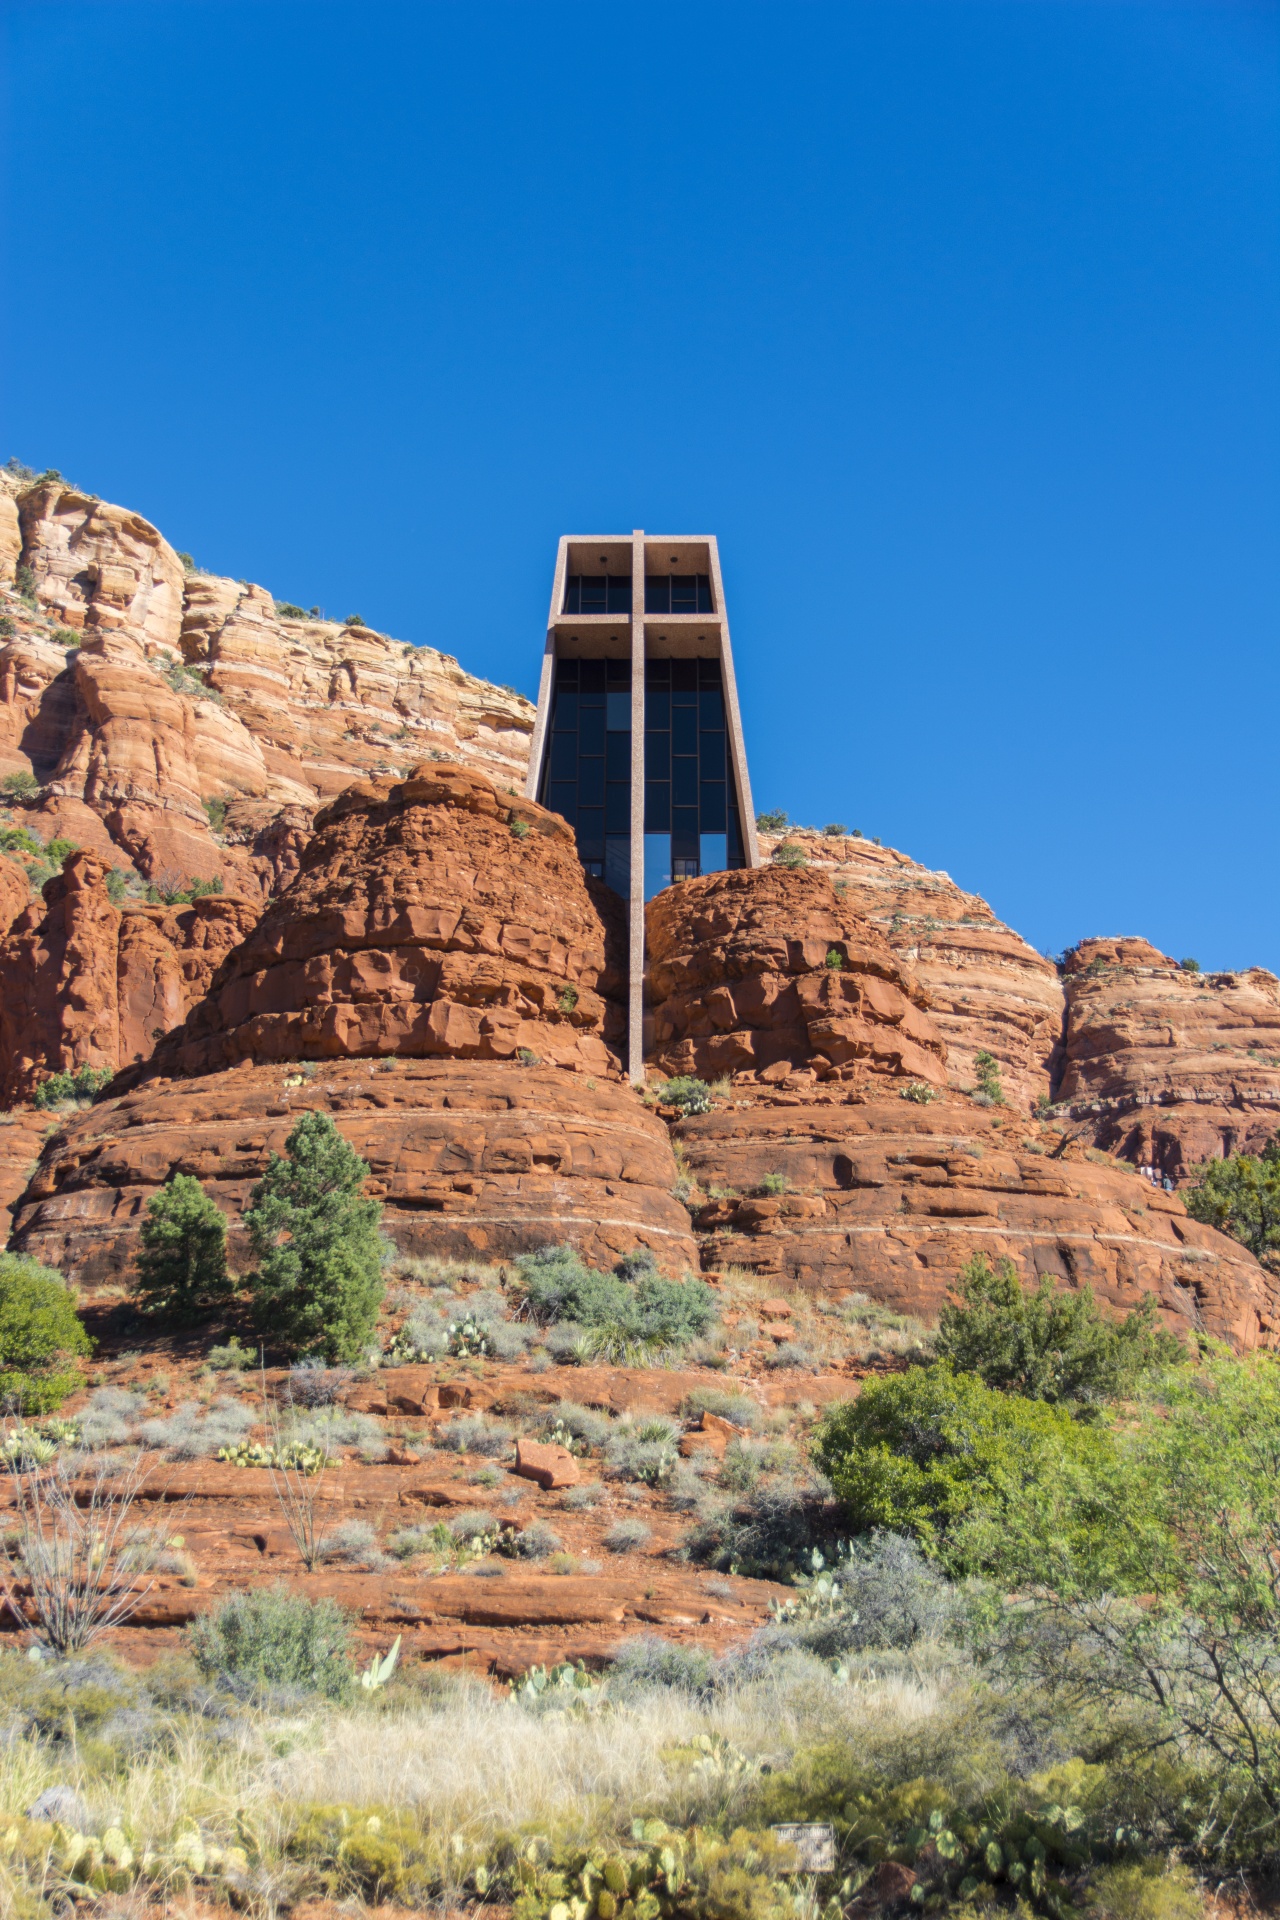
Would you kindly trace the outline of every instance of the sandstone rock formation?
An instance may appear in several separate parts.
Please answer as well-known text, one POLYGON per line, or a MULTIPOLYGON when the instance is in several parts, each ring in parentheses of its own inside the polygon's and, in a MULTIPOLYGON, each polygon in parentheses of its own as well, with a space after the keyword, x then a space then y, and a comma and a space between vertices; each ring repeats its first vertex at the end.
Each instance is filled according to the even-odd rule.
POLYGON ((921 1105, 885 1089, 849 1092, 796 1079, 773 1091, 743 1089, 744 1097, 710 1115, 686 1118, 675 1129, 688 1170, 703 1192, 723 1195, 694 1209, 707 1270, 745 1266, 777 1283, 837 1298, 854 1291, 928 1321, 934 1320, 961 1266, 974 1254, 1012 1258, 1026 1282, 1045 1274, 1068 1288, 1090 1283, 1101 1300, 1125 1311, 1153 1292, 1170 1324, 1199 1328, 1246 1349, 1280 1339, 1280 1284, 1238 1243, 1189 1219, 1177 1197, 1153 1190, 1138 1174, 1000 1107, 983 1107, 955 1093, 921 1105))
POLYGON ((988 1050, 999 1062, 1005 1098, 1024 1112, 1051 1096, 1061 1054, 1065 996, 1055 966, 997 918, 984 900, 959 888, 948 875, 925 868, 903 854, 855 836, 832 836, 801 829, 761 837, 761 851, 767 858, 784 838, 802 847, 810 868, 827 874, 840 890, 844 904, 884 935, 897 957, 908 965, 928 997, 931 1016, 946 1045, 950 1085, 968 1090, 976 1083, 974 1055, 988 1050))
POLYGON ((154 1060, 154 1072, 195 1074, 246 1061, 323 1059, 386 1055, 537 1061, 616 1076, 624 1018, 616 956, 621 948, 621 903, 601 886, 589 891, 570 828, 558 817, 532 803, 500 795, 487 777, 456 766, 425 761, 404 782, 355 785, 319 814, 298 875, 217 975, 204 1002, 154 1060))
MULTIPOLYGON (((158 1037, 180 1023, 206 989, 221 958, 241 941, 258 916, 255 904, 225 896, 206 896, 182 908, 115 907, 107 896, 104 864, 89 852, 72 853, 59 876, 46 883, 42 901, 27 904, 0 945, 0 1102, 28 1099, 48 1074, 87 1066, 116 1070, 149 1057, 158 1037)), ((12 863, 0 859, 0 875, 21 873, 12 863)))
POLYGON ((1280 980, 1266 969, 1210 974, 1188 971, 1141 939, 1085 940, 1066 957, 1068 1018, 1065 1067, 1056 1095, 1073 1136, 1183 1182, 1198 1163, 1240 1151, 1257 1153, 1280 1128, 1280 980))
POLYGON ((313 810, 363 773, 393 775, 429 753, 481 767, 516 789, 523 781, 534 710, 522 697, 469 676, 446 654, 397 642, 361 626, 280 617, 264 589, 191 571, 149 522, 55 480, 26 481, 0 472, 0 583, 8 625, 0 653, 0 775, 32 775, 41 791, 23 806, 32 826, 47 838, 63 835, 148 880, 222 879, 228 890, 271 894, 290 877, 313 810), (34 609, 11 589, 20 564, 33 586, 34 609))
POLYGON ((768 868, 717 873, 670 888, 651 901, 646 915, 654 1063, 669 1074, 784 1076, 799 1065, 823 1078, 850 1078, 870 1070, 933 1084, 945 1084, 945 1047, 928 1013, 926 995, 880 934, 860 919, 823 873, 768 868))
POLYGON ((629 1088, 615 1079, 594 1082, 555 1069, 438 1060, 330 1061, 313 1074, 288 1066, 246 1066, 189 1080, 157 1080, 63 1121, 17 1211, 15 1243, 91 1289, 129 1280, 141 1210, 152 1193, 177 1171, 196 1175, 229 1216, 233 1266, 247 1257, 238 1219, 252 1186, 303 1111, 326 1110, 373 1169, 366 1191, 385 1203, 384 1226, 401 1252, 495 1259, 570 1239, 602 1267, 635 1247, 649 1247, 665 1270, 677 1275, 697 1263, 687 1212, 671 1195, 678 1175, 665 1128, 629 1088))

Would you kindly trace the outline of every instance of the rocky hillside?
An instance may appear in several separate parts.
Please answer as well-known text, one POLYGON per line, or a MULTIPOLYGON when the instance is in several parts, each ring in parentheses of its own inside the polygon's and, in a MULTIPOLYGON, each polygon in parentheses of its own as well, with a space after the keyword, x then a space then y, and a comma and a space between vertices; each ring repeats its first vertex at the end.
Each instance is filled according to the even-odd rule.
POLYGON ((355 622, 340 624, 280 609, 264 588, 207 574, 184 560, 146 519, 48 477, 25 479, 0 471, 0 593, 5 623, 0 651, 0 776, 24 775, 33 793, 14 796, 9 818, 45 840, 67 837, 121 871, 131 885, 149 881, 172 893, 197 878, 262 901, 293 874, 315 810, 362 774, 391 775, 433 754, 482 769, 516 789, 523 781, 534 710, 521 696, 468 675, 445 653, 396 641, 355 622))

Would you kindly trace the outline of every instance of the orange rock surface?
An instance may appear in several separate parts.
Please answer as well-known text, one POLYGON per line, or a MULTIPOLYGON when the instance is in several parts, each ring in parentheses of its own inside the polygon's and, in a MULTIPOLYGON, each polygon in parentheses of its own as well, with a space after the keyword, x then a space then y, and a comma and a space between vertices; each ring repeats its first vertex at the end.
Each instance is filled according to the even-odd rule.
POLYGON ((1065 1001, 1056 967, 1001 921, 979 895, 963 891, 947 874, 927 869, 900 852, 853 836, 828 836, 808 829, 761 837, 762 854, 768 856, 784 837, 802 847, 811 870, 826 873, 841 890, 844 903, 882 934, 927 994, 931 1016, 946 1045, 950 1085, 967 1090, 976 1085, 975 1053, 988 1050, 999 1063, 1005 1098, 1024 1112, 1051 1095, 1060 1063, 1065 1001))
POLYGON ((945 1085, 945 1046, 928 1012, 926 994, 879 933, 860 919, 823 873, 767 868, 719 873, 671 887, 650 902, 646 915, 654 1064, 672 1075, 783 1074, 800 1065, 824 1077, 849 1077, 867 1070, 945 1085))
POLYGON ((766 1279, 834 1297, 853 1291, 932 1322, 962 1266, 976 1253, 1012 1259, 1026 1282, 1045 1274, 1064 1287, 1092 1286, 1099 1299, 1127 1311, 1151 1291, 1171 1324, 1198 1328, 1248 1349, 1280 1337, 1280 1284, 1238 1243, 1190 1219, 1176 1196, 1157 1191, 1124 1165, 1095 1158, 1054 1130, 953 1094, 923 1105, 879 1090, 849 1095, 799 1081, 750 1094, 709 1115, 686 1118, 674 1129, 689 1171, 705 1195, 713 1187, 727 1196, 694 1206, 707 1271, 744 1266, 766 1279), (782 1177, 784 1192, 763 1191, 767 1176, 782 1177))
POLYGON ((1085 940, 1067 956, 1066 984, 1068 1019, 1065 1067, 1056 1095, 1073 1136, 1183 1182, 1198 1163, 1235 1152, 1259 1152, 1280 1128, 1280 979, 1265 969, 1210 974, 1188 971, 1141 939, 1085 940))

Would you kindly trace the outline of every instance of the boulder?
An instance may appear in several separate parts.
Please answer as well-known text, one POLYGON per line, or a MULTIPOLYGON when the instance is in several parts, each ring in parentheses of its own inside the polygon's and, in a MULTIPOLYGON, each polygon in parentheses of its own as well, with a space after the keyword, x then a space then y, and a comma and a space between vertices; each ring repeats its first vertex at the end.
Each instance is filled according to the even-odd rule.
POLYGON ((517 1440, 515 1473, 519 1476, 531 1480, 546 1490, 561 1488, 578 1484, 580 1476, 576 1461, 567 1448, 555 1442, 540 1442, 523 1437, 517 1440))

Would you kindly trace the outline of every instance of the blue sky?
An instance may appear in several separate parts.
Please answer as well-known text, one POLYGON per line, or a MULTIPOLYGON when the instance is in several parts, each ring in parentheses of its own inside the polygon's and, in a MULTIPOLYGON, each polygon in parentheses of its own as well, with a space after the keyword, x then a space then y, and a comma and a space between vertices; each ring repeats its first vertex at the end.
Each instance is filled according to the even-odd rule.
POLYGON ((1207 966, 1280 965, 1276 838, 1280 23, 1275 6, 844 1, 839 4, 352 4, 6 3, 2 17, 5 137, 0 448, 142 511, 205 565, 457 654, 466 667, 533 692, 556 537, 563 531, 715 532, 720 540, 757 803, 809 822, 845 821, 951 873, 1045 950, 1093 933, 1140 933, 1207 966))

